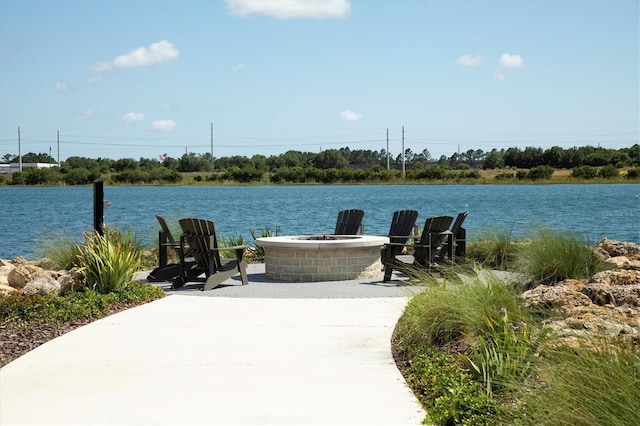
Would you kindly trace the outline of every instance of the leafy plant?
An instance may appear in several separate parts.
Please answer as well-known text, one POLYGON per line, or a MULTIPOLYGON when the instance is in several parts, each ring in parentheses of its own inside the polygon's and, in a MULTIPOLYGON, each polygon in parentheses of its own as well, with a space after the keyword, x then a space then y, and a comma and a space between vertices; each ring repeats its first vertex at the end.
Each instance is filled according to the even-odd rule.
MULTIPOLYGON (((237 246, 241 246, 246 244, 241 234, 234 237, 229 237, 221 236, 219 239, 219 244, 220 248, 227 247, 237 246)), ((235 259, 236 255, 234 250, 224 250, 220 252, 221 257, 229 259, 235 259)))
POLYGON ((270 229, 271 228, 266 227, 261 232, 260 236, 256 237, 256 229, 251 227, 250 231, 253 241, 252 245, 250 246, 249 250, 252 256, 253 260, 263 260, 265 255, 265 250, 262 246, 256 245, 256 239, 259 238, 264 238, 268 237, 279 236, 281 229, 278 224, 275 228, 275 232, 270 229))
POLYGON ((460 367, 454 357, 432 350, 413 359, 409 368, 404 372, 408 382, 415 389, 419 389, 424 406, 427 413, 424 423, 434 423, 440 425, 480 425, 495 424, 495 418, 500 409, 499 404, 488 396, 481 387, 466 374, 460 367))
POLYGON ((523 320, 517 324, 509 323, 507 310, 503 308, 497 318, 487 315, 485 321, 487 333, 477 337, 478 344, 471 347, 467 354, 458 353, 459 358, 469 370, 473 376, 483 384, 488 395, 492 395, 496 391, 501 391, 510 385, 516 384, 527 378, 533 369, 534 359, 549 332, 544 328, 537 336, 533 336, 529 331, 527 324, 523 320))
POLYGON ((98 232, 84 233, 84 244, 78 246, 77 265, 88 286, 103 294, 119 290, 128 286, 133 280, 134 275, 140 267, 142 256, 136 245, 130 232, 125 233, 105 227, 101 236, 98 232))

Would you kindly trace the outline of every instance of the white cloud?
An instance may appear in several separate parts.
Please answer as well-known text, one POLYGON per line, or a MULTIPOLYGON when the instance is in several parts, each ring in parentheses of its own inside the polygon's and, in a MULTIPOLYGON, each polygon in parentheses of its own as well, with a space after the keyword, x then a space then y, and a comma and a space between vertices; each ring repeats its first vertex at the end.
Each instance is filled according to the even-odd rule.
POLYGON ((340 111, 340 116, 343 120, 350 121, 356 121, 362 119, 364 116, 362 114, 354 112, 350 110, 346 110, 341 112, 340 111))
POLYGON ((505 77, 505 76, 501 69, 498 68, 494 71, 493 76, 494 80, 500 81, 504 81, 505 77))
POLYGON ((133 112, 129 112, 123 116, 123 121, 124 121, 128 123, 133 123, 143 121, 145 116, 144 113, 133 112))
POLYGON ((68 90, 68 86, 67 83, 58 81, 60 82, 58 82, 55 83, 55 88, 58 90, 64 91, 68 90))
POLYGON ((161 108, 164 109, 168 110, 172 108, 172 105, 168 102, 161 102, 160 105, 161 108))
POLYGON ((233 66, 233 68, 232 68, 234 73, 238 73, 244 70, 245 66, 245 64, 241 62, 233 66))
POLYGON ((99 81, 103 73, 120 68, 135 68, 152 66, 162 64, 179 58, 179 51, 174 45, 166 40, 162 40, 147 47, 140 47, 131 51, 127 54, 116 57, 112 62, 102 62, 95 64, 91 69, 93 75, 88 79, 93 82, 99 81))
POLYGON ((516 54, 517 55, 511 55, 507 53, 503 53, 500 58, 499 63, 501 67, 513 69, 518 69, 523 67, 523 61, 520 55, 516 54))
POLYGON ((88 108, 90 109, 87 109, 80 114, 79 118, 84 119, 92 119, 95 115, 95 110, 88 108))
POLYGON ((302 18, 323 19, 333 19, 346 17, 350 12, 351 6, 349 0, 226 0, 228 8, 231 14, 242 17, 253 15, 262 15, 282 19, 302 18))
POLYGON ((177 127, 177 125, 173 120, 167 119, 169 120, 158 120, 154 121, 151 125, 151 129, 155 131, 168 132, 172 131, 173 129, 177 127))
POLYGON ((468 55, 464 54, 466 55, 461 56, 456 60, 456 64, 461 66, 470 67, 476 67, 482 64, 483 60, 484 59, 480 56, 474 56, 468 55))

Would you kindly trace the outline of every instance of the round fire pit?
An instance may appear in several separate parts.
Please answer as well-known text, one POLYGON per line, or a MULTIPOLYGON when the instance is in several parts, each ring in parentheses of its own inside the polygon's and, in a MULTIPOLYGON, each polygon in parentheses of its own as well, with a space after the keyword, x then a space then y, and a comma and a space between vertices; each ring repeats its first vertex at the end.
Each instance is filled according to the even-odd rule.
POLYGON ((321 235, 264 237, 256 239, 256 244, 265 249, 265 266, 266 276, 271 279, 286 281, 333 281, 374 278, 378 276, 382 268, 380 257, 380 248, 390 240, 386 237, 361 235, 321 235))

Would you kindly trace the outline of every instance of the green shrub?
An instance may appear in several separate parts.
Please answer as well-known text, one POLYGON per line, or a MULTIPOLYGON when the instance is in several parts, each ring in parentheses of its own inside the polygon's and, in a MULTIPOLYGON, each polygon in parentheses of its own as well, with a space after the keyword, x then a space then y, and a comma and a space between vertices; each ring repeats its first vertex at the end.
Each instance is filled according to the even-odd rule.
POLYGON ((554 172, 554 168, 550 166, 546 165, 542 165, 531 168, 527 174, 527 178, 533 180, 541 180, 550 179, 554 172))
POLYGON ((634 168, 627 170, 627 171, 626 175, 627 179, 636 179, 640 178, 640 168, 634 168))
POLYGON ((494 179, 499 180, 510 180, 515 178, 516 177, 515 173, 507 172, 503 172, 498 174, 494 177, 494 179))
POLYGON ((603 178, 611 178, 618 177, 619 175, 619 169, 615 166, 610 164, 603 167, 599 170, 598 175, 603 178))
POLYGON ((488 396, 481 387, 464 372, 453 357, 431 350, 413 359, 410 366, 404 373, 410 386, 419 391, 427 416, 423 423, 432 423, 440 425, 480 425, 495 424, 495 418, 500 409, 499 404, 488 396))
POLYGON ((589 278, 602 269, 603 265, 598 259, 586 240, 568 232, 553 232, 547 229, 541 229, 533 238, 530 243, 521 245, 517 255, 517 268, 535 279, 539 284, 550 284, 567 279, 580 279, 589 278))
POLYGON ((591 179, 596 177, 598 173, 598 171, 595 167, 587 165, 583 165, 585 166, 580 166, 572 168, 572 176, 574 177, 578 177, 586 179, 591 179))
POLYGON ((117 230, 112 230, 105 227, 102 235, 96 232, 85 233, 84 245, 78 246, 77 265, 88 286, 103 294, 120 290, 127 287, 133 280, 134 275, 140 268, 142 257, 141 253, 129 232, 123 233, 117 230))
POLYGON ((35 322, 43 322, 51 325, 58 326, 68 322, 80 321, 89 318, 103 316, 118 308, 135 305, 164 297, 164 291, 159 287, 146 284, 135 283, 114 293, 101 294, 89 289, 85 289, 60 296, 56 295, 34 295, 26 296, 15 294, 0 298, 0 326, 12 325, 18 327, 26 327, 35 322))

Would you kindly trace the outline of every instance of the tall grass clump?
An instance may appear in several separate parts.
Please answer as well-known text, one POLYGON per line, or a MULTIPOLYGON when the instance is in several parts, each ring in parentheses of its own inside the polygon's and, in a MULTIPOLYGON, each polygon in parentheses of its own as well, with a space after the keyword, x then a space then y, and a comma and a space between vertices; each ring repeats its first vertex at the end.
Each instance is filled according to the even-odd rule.
POLYGON ((41 266, 51 269, 58 270, 69 270, 76 266, 77 257, 80 253, 80 246, 72 238, 67 235, 65 235, 58 237, 52 237, 46 238, 38 249, 38 252, 43 259, 41 266))
POLYGON ((535 392, 525 395, 528 424, 535 425, 566 425, 589 426, 593 425, 626 426, 636 426, 640 418, 640 350, 638 342, 627 339, 613 342, 588 341, 577 347, 562 346, 549 350, 545 357, 545 365, 540 374, 542 384, 535 392))
POLYGON ((502 229, 496 230, 478 232, 478 236, 468 243, 467 248, 467 258, 472 260, 486 267, 498 269, 508 269, 516 258, 517 247, 513 240, 512 234, 509 231, 502 229))
MULTIPOLYGON (((461 424, 472 425, 501 424, 498 419, 511 416, 519 408, 509 403, 503 406, 502 401, 492 392, 488 392, 486 383, 461 361, 460 353, 467 353, 479 346, 477 341, 491 341, 491 336, 499 340, 500 315, 502 307, 509 312, 515 323, 533 323, 532 316, 519 299, 515 286, 496 277, 494 273, 483 270, 460 272, 453 269, 447 272, 445 278, 425 275, 418 279, 428 287, 411 299, 396 326, 392 341, 396 360, 408 366, 402 371, 406 379, 420 398, 428 414, 424 422, 445 425, 461 424)), ((491 384, 499 382, 502 378, 495 373, 499 361, 509 372, 514 371, 513 364, 517 364, 514 375, 520 378, 530 373, 534 350, 528 351, 520 350, 526 339, 511 341, 504 337, 500 340, 509 344, 495 345, 496 352, 508 347, 517 347, 520 351, 509 360, 497 354, 498 362, 480 360, 468 354, 480 371, 491 371, 491 384)))
POLYGON ((102 235, 97 232, 88 232, 84 234, 84 243, 77 246, 76 266, 84 278, 87 285, 100 293, 104 294, 121 290, 133 282, 134 274, 141 268, 142 254, 136 242, 129 231, 125 232, 105 227, 102 235))
POLYGON ((556 232, 546 229, 542 229, 537 232, 528 244, 521 245, 518 252, 517 269, 532 277, 538 284, 550 284, 567 279, 582 279, 590 277, 601 270, 603 266, 589 245, 587 240, 569 232, 556 232))
POLYGON ((486 316, 492 313, 496 315, 503 307, 519 320, 529 321, 528 312, 523 306, 514 286, 499 279, 491 271, 475 270, 470 274, 452 273, 440 283, 435 277, 425 275, 421 279, 428 287, 426 291, 420 293, 411 299, 397 327, 397 336, 403 340, 403 345, 419 350, 426 347, 439 346, 471 336, 484 333, 487 329, 486 316))

